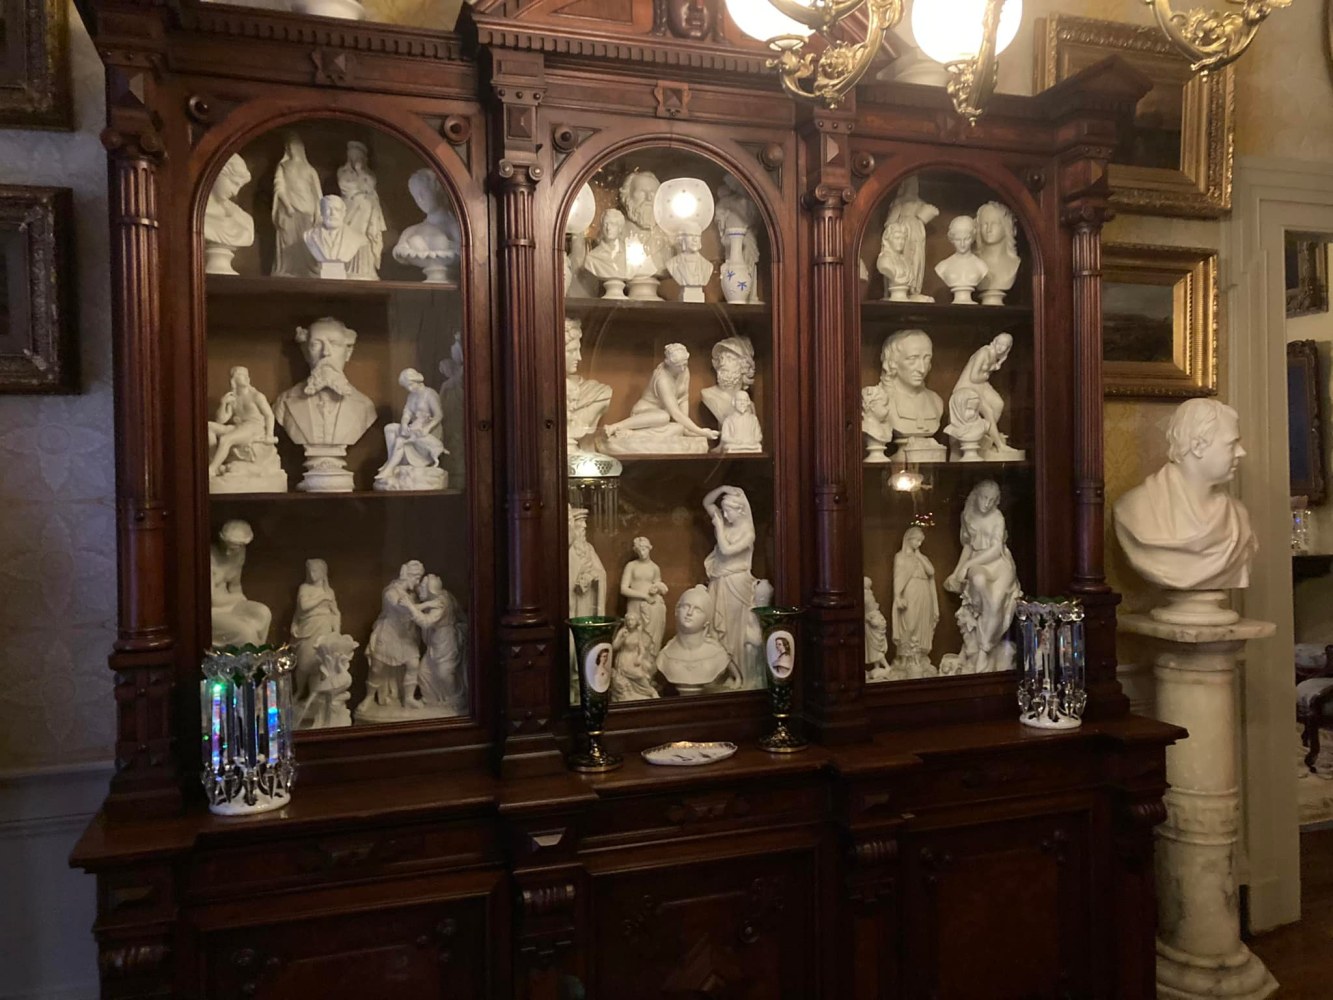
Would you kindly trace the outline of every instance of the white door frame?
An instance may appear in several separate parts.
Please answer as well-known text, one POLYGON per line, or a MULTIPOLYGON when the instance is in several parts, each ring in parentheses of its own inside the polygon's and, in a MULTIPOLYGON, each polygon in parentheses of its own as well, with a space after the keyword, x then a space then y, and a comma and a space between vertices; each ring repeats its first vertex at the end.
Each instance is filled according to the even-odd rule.
POLYGON ((1239 878, 1249 886, 1249 927, 1256 932, 1300 919, 1299 828, 1295 766, 1293 593, 1291 584, 1284 271, 1284 234, 1289 230, 1333 233, 1333 164, 1246 157, 1236 163, 1233 217, 1225 228, 1221 267, 1227 283, 1222 295, 1227 320, 1224 341, 1226 398, 1240 412, 1247 455, 1238 477, 1239 496, 1249 510, 1261 546, 1252 571, 1249 590, 1236 592, 1237 605, 1246 617, 1276 623, 1276 636, 1250 644, 1241 676, 1243 825, 1246 865, 1239 878))

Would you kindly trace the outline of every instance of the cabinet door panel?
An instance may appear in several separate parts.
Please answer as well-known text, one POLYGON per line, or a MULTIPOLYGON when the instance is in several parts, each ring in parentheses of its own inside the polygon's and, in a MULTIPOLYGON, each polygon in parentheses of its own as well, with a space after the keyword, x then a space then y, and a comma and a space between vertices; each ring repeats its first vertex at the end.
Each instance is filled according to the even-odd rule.
POLYGON ((250 997, 271 1000, 318 997, 324 1000, 365 1000, 370 997, 403 996, 419 1000, 478 998, 486 996, 487 910, 484 899, 316 918, 296 922, 244 928, 211 934, 204 940, 208 997, 223 1000, 250 997))
POLYGON ((816 860, 813 852, 780 856, 751 857, 634 872, 606 874, 595 878, 594 996, 601 998, 663 998, 724 997, 728 1000, 810 1000, 817 995, 814 983, 818 952, 815 938, 816 860))
POLYGON ((1091 995, 1087 969, 1089 964, 1091 875, 1089 857, 1090 818, 1081 811, 929 833, 910 838, 907 845, 903 953, 909 996, 947 1000, 970 1000, 983 995, 992 1000, 1054 1000, 1091 995))

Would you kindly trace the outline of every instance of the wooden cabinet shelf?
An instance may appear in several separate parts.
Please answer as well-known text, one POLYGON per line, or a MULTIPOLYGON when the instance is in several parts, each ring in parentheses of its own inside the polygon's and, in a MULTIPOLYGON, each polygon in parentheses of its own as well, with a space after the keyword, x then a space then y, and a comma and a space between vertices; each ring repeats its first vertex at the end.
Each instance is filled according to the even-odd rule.
POLYGON ((404 294, 459 293, 457 283, 429 283, 418 281, 331 279, 212 274, 206 276, 206 289, 210 298, 294 297, 327 299, 350 298, 383 298, 404 294))
POLYGON ((274 492, 262 493, 220 493, 210 494, 210 502, 214 504, 236 503, 330 503, 366 500, 402 500, 467 496, 463 489, 446 489, 444 490, 409 491, 403 490, 393 491, 360 490, 344 492, 308 492, 293 490, 281 493, 274 492))
POLYGON ((1034 310, 1030 307, 1006 305, 996 306, 942 304, 878 301, 868 301, 861 304, 862 324, 893 324, 899 326, 920 326, 930 332, 932 326, 965 326, 997 332, 1007 331, 1010 326, 1020 330, 1031 327, 1034 319, 1034 310))

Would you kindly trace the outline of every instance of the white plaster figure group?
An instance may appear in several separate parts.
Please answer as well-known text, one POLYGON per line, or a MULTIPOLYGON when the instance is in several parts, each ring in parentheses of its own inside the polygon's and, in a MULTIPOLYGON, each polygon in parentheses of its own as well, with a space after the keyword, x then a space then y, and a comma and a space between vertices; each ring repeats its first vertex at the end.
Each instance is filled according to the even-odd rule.
POLYGON ((742 335, 726 337, 713 346, 711 358, 716 378, 716 385, 702 389, 701 399, 720 427, 718 453, 756 453, 762 451, 762 428, 748 391, 753 385, 756 373, 754 348, 750 338, 742 335))
MULTIPOLYGON (((1017 230, 1013 212, 999 201, 985 202, 973 216, 956 216, 950 222, 946 233, 955 253, 939 261, 933 269, 952 294, 952 304, 976 305, 973 293, 979 291, 982 305, 1002 305, 1006 294, 1014 284, 1021 261, 1017 249, 1017 230)), ((938 208, 921 200, 918 177, 908 178, 895 194, 885 221, 875 266, 884 279, 884 300, 899 302, 935 302, 933 297, 922 292, 926 259, 926 226, 940 214, 938 208)))
POLYGON ((458 602, 436 575, 427 575, 421 561, 410 560, 402 565, 396 578, 383 589, 381 609, 365 649, 370 666, 365 696, 354 712, 357 722, 384 722, 458 715, 466 709, 466 672, 463 665, 466 642, 466 622, 458 602))
POLYGON ((351 726, 352 718, 347 706, 352 680, 350 669, 352 657, 360 644, 351 636, 342 633, 341 614, 329 577, 327 564, 324 559, 313 558, 306 561, 306 579, 298 588, 290 635, 296 658, 293 692, 297 728, 313 729, 351 726))
POLYGON ((1168 463, 1118 499, 1113 508, 1116 535, 1131 564, 1145 579, 1167 590, 1167 604, 1151 613, 1157 620, 1181 625, 1225 625, 1239 620, 1236 612, 1221 607, 1227 589, 1248 587, 1250 564, 1259 547, 1245 507, 1225 491, 1246 451, 1241 445, 1238 415, 1234 409, 1213 399, 1201 398, 1182 402, 1173 415, 1167 429, 1168 463))
POLYGON ((272 618, 271 610, 264 604, 246 598, 242 585, 242 572, 245 564, 247 546, 255 539, 250 523, 239 519, 225 522, 219 530, 217 540, 210 549, 211 601, 211 643, 218 647, 251 645, 258 646, 266 643, 272 618))

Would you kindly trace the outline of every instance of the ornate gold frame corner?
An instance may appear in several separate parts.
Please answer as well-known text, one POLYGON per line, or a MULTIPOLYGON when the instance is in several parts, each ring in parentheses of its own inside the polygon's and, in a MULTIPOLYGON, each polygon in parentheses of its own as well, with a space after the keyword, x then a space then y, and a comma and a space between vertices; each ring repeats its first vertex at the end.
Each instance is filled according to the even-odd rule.
POLYGON ((1104 395, 1117 397, 1176 398, 1216 395, 1218 387, 1218 333, 1220 316, 1217 275, 1217 252, 1209 249, 1138 244, 1108 244, 1103 247, 1103 280, 1173 286, 1172 361, 1103 362, 1104 395))
MULTIPOLYGON (((1109 174, 1113 205, 1126 213, 1214 219, 1231 211, 1235 101, 1233 67, 1229 66, 1202 76, 1193 76, 1185 86, 1181 128, 1181 162, 1177 169, 1111 163, 1109 174)), ((1188 62, 1155 25, 1140 25, 1063 15, 1037 19, 1035 29, 1034 90, 1042 90, 1111 55, 1120 55, 1152 79, 1155 65, 1177 64, 1188 73, 1188 62)))
POLYGON ((74 124, 70 79, 69 28, 66 0, 0 0, 0 18, 7 22, 12 36, 5 51, 0 51, 0 126, 36 129, 71 130, 74 124))

